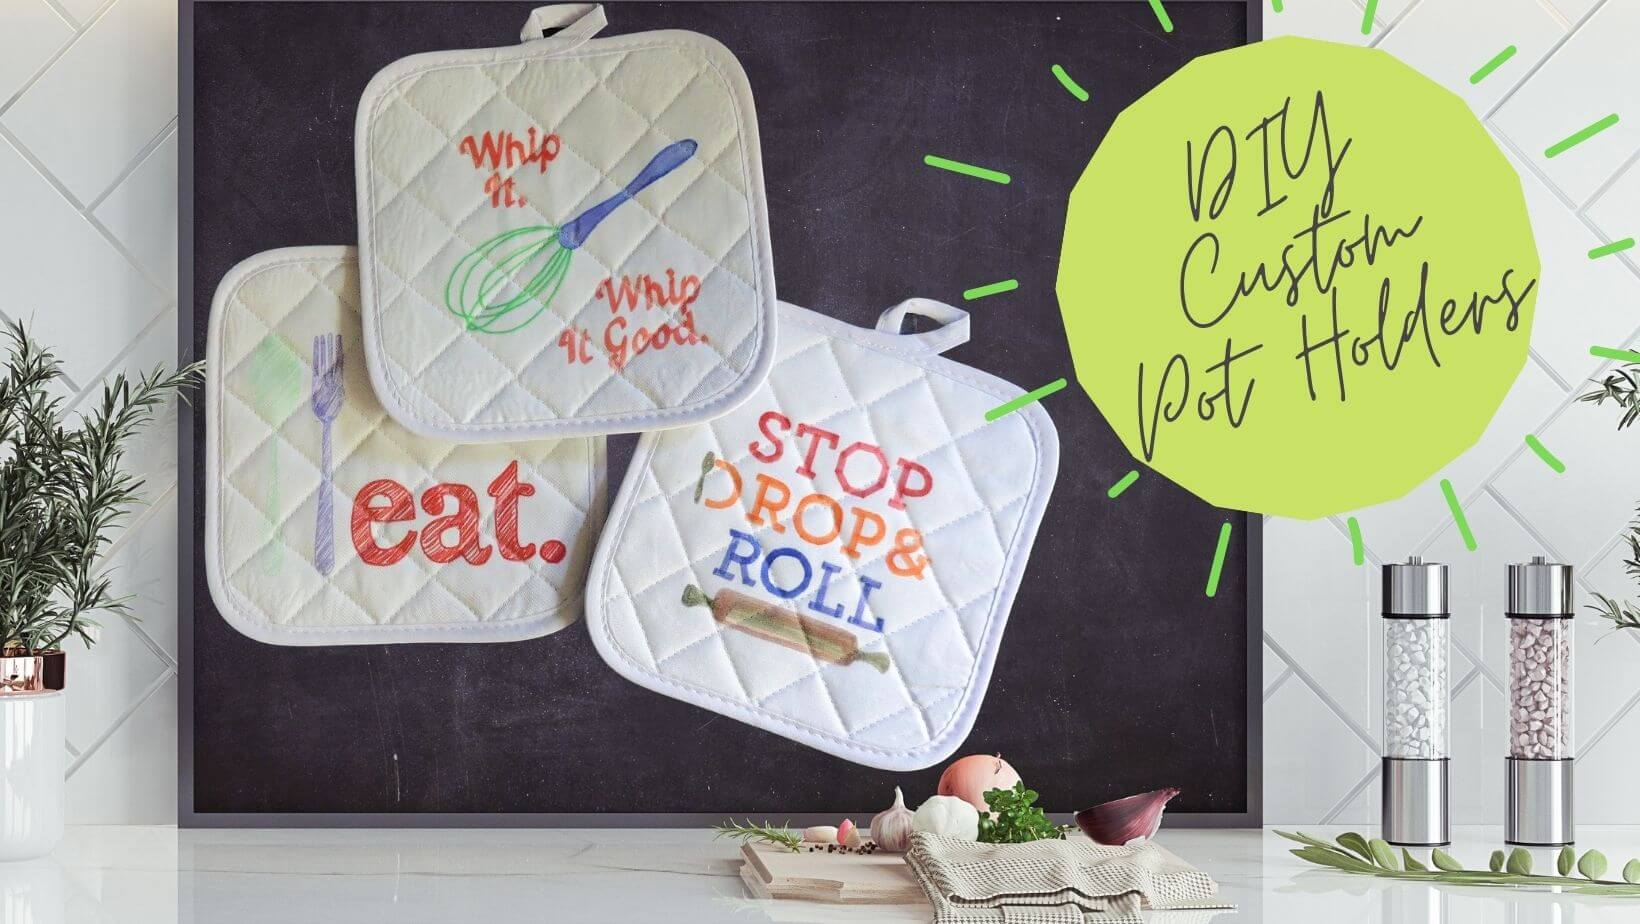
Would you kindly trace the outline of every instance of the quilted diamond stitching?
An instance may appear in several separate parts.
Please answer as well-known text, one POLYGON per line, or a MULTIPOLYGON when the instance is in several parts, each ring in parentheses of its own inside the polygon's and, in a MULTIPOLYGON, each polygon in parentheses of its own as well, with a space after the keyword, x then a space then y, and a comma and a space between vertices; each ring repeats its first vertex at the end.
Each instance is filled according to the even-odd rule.
MULTIPOLYGON (((423 572, 423 584, 430 582, 438 584, 445 593, 460 602, 477 623, 486 621, 485 617, 472 605, 459 594, 445 584, 442 577, 443 569, 433 569, 423 565, 420 560, 413 557, 408 559, 415 567, 423 572)), ((456 444, 445 444, 444 450, 432 467, 426 466, 416 459, 413 452, 406 451, 406 455, 412 458, 411 466, 420 470, 421 475, 429 481, 435 483, 440 480, 431 470, 447 461, 460 447, 456 444)), ((520 459, 521 467, 528 467, 529 473, 533 474, 564 500, 580 515, 585 517, 586 511, 567 497, 553 482, 551 478, 543 474, 533 462, 520 459)), ((376 430, 372 428, 365 436, 350 447, 344 447, 335 466, 339 469, 347 463, 362 443, 373 435, 381 435, 390 440, 392 439, 390 430, 376 430)), ((276 331, 276 326, 270 326, 236 294, 235 303, 244 308, 251 318, 264 325, 264 332, 276 331)), ((336 271, 315 277, 315 283, 324 283, 332 292, 338 300, 348 304, 352 302, 339 291, 324 281, 336 271)), ((229 572, 230 585, 235 586, 232 579, 238 577, 242 572, 254 559, 254 553, 229 572)), ((284 527, 297 513, 297 509, 293 508, 290 514, 282 515, 278 523, 278 535, 284 537, 284 527)), ((250 359, 248 352, 245 358, 232 365, 224 375, 223 384, 250 359)), ((301 452, 300 448, 284 440, 289 452, 293 452, 312 467, 314 461, 301 452)), ((295 609, 299 611, 312 603, 324 594, 325 586, 321 587, 306 599, 303 604, 295 609)), ((340 591, 368 618, 370 607, 365 606, 344 590, 340 591)), ((525 575, 521 581, 517 581, 512 589, 514 593, 525 584, 535 580, 533 576, 525 575)), ((305 495, 295 507, 300 508, 308 500, 315 496, 319 488, 315 487, 305 495)), ((242 404, 247 404, 241 396, 229 389, 223 389, 227 395, 242 404)), ((254 504, 254 500, 233 485, 230 477, 228 484, 246 500, 254 504)), ((299 304, 305 302, 311 291, 295 301, 299 304)), ((385 414, 374 415, 378 424, 385 418, 385 414)), ((311 271, 311 264, 296 264, 311 271)), ((259 441, 259 445, 264 445, 273 438, 271 434, 268 440, 259 441)), ((301 553, 287 544, 286 547, 296 554, 301 553)), ((291 416, 300 418, 300 410, 291 416)), ((404 606, 402 601, 398 610, 404 606)), ((589 470, 592 463, 589 458, 589 470)))
MULTIPOLYGON (((400 93, 400 99, 430 127, 445 134, 446 147, 437 149, 415 172, 412 181, 406 183, 376 210, 378 214, 392 207, 408 193, 410 201, 424 209, 448 230, 451 238, 461 241, 470 247, 479 243, 465 236, 459 227, 486 208, 481 199, 458 221, 452 222, 423 198, 419 188, 412 185, 441 155, 447 153, 447 145, 453 138, 408 98, 408 88, 400 93)), ((479 414, 486 412, 511 388, 522 388, 559 418, 579 418, 583 409, 597 396, 595 392, 567 411, 560 409, 538 388, 546 384, 520 377, 500 380, 490 394, 480 402, 479 414)), ((446 357, 447 352, 458 344, 472 343, 484 349, 506 369, 507 365, 481 338, 468 338, 457 330, 432 356, 408 373, 408 378, 417 379, 446 357)), ((664 224, 665 207, 657 213, 652 211, 640 200, 633 200, 639 209, 651 215, 657 222, 621 259, 607 263, 588 250, 585 255, 590 261, 598 264, 606 276, 616 275, 612 264, 623 263, 645 244, 664 224)), ((497 94, 493 99, 501 99, 511 104, 527 119, 533 118, 526 108, 510 96, 511 83, 524 73, 520 67, 506 83, 498 84, 480 68, 479 73, 496 88, 497 94)), ((614 371, 606 378, 605 387, 614 381, 628 386, 653 407, 661 407, 666 400, 651 394, 626 378, 629 368, 614 371)), ((667 230, 715 261, 720 261, 750 236, 752 229, 749 225, 722 254, 711 255, 696 241, 674 228, 667 226, 667 230)), ((741 287, 756 292, 755 286, 720 262, 714 262, 714 266, 701 279, 702 290, 715 272, 723 270, 741 287)), ((433 392, 422 389, 416 393, 420 399, 431 402, 453 420, 462 419, 464 415, 457 414, 433 392)), ((591 302, 572 318, 564 318, 559 306, 549 306, 548 312, 559 319, 565 327, 572 325, 581 315, 596 309, 596 302, 591 302)), ((573 145, 564 142, 560 155, 567 151, 602 175, 605 181, 614 182, 573 145)), ((381 260, 380 264, 397 278, 404 288, 420 296, 412 280, 405 277, 403 273, 381 260)), ((596 84, 589 87, 560 119, 568 119, 600 86, 596 84)), ((527 367, 537 361, 542 354, 554 348, 554 338, 548 337, 541 340, 542 345, 523 365, 527 367)), ((704 343, 728 365, 733 349, 725 351, 711 341, 704 343)), ((556 222, 533 204, 524 206, 548 225, 556 222)), ((692 395, 714 370, 708 370, 706 374, 698 378, 685 393, 692 395)), ((467 123, 488 104, 488 100, 460 120, 460 124, 467 123)), ((660 313, 672 322, 678 321, 682 313, 662 309, 660 313)), ((682 94, 682 89, 663 108, 657 119, 664 115, 682 94)), ((404 397, 397 379, 389 379, 389 385, 399 396, 404 397)), ((393 310, 401 310, 402 294, 393 300, 393 310)), ((669 142, 677 140, 651 127, 649 130, 659 134, 669 142)), ((611 90, 610 95, 625 104, 625 100, 611 90)), ((595 190, 582 197, 582 205, 592 194, 595 190)), ((396 368, 405 368, 396 360, 392 360, 396 368)), ((696 75, 683 89, 700 77, 696 75)), ((412 82, 412 88, 419 83, 419 78, 412 82)), ((750 243, 755 250, 755 240, 750 243)))
MULTIPOLYGON (((947 591, 941 586, 942 606, 930 609, 922 616, 885 633, 885 644, 892 644, 894 636, 911 628, 924 620, 948 613, 956 620, 964 643, 968 647, 970 661, 967 679, 962 687, 921 703, 912 698, 903 676, 896 670, 903 695, 910 701, 885 714, 853 726, 849 736, 854 737, 909 710, 917 710, 925 729, 933 729, 929 714, 951 697, 972 692, 974 673, 980 665, 975 643, 969 638, 966 625, 960 616, 962 612, 980 601, 995 597, 995 589, 986 590, 973 599, 959 603, 952 601, 947 591)), ((818 423, 823 424, 843 415, 863 411, 868 419, 872 410, 877 404, 910 387, 927 384, 931 376, 941 374, 924 368, 912 380, 893 385, 881 394, 862 401, 855 395, 856 387, 848 378, 837 359, 834 344, 822 335, 818 341, 799 347, 790 354, 780 357, 767 385, 777 396, 783 380, 780 372, 799 358, 821 347, 826 347, 828 357, 837 369, 851 402, 837 410, 819 417, 818 423)), ((662 488, 652 469, 646 467, 641 474, 644 488, 620 514, 621 518, 611 535, 617 544, 630 519, 652 503, 660 502, 675 533, 681 536, 671 512, 673 502, 692 491, 692 486, 669 492, 662 488)), ((1015 540, 1026 525, 1024 516, 1011 516, 1015 508, 1025 503, 1039 486, 1033 481, 1023 492, 1003 502, 995 508, 971 511, 946 524, 936 525, 926 524, 925 537, 968 520, 983 516, 988 517, 991 534, 997 538, 1004 555, 1014 544, 1003 540, 998 521, 1006 516, 1014 521, 1015 540)), ((939 404, 936 389, 928 388, 928 397, 937 409, 946 437, 940 444, 923 451, 922 456, 934 455, 950 447, 966 462, 959 444, 989 425, 983 424, 956 434, 949 423, 949 413, 939 404)), ((722 553, 720 549, 681 568, 674 569, 641 588, 631 590, 624 574, 616 574, 622 585, 621 598, 633 600, 663 583, 676 580, 680 574, 694 575, 699 567, 722 553)), ((657 669, 649 675, 665 683, 678 685, 713 699, 721 700, 733 707, 747 707, 747 702, 736 702, 670 677, 660 675, 660 662, 652 657, 657 669)), ((817 674, 822 675, 822 687, 833 712, 840 714, 835 695, 824 682, 825 671, 816 663, 816 669, 795 679, 782 690, 803 682, 817 674)), ((836 741, 835 736, 823 735, 844 748, 890 754, 888 749, 853 741, 836 741)), ((953 710, 945 723, 925 736, 925 743, 937 740, 957 718, 957 712, 953 710)), ((788 726, 804 726, 799 716, 763 714, 769 720, 788 726)), ((720 449, 725 443, 713 421, 706 426, 713 444, 720 449)), ((612 599, 606 574, 598 592, 605 601, 612 599)), ((604 636, 619 649, 619 642, 609 631, 609 617, 604 616, 604 636)), ((630 618, 636 621, 647 645, 648 640, 642 617, 634 612, 630 618)), ((751 457, 747 452, 727 455, 737 464, 751 457)), ((759 708, 782 691, 778 691, 751 704, 759 708)), ((646 464, 654 455, 648 452, 640 459, 646 464)), ((857 574, 870 564, 862 563, 855 568, 857 574)), ((815 419, 814 412, 805 412, 805 419, 815 419)), ((983 631, 987 632, 994 619, 988 619, 983 631)), ((970 484, 978 497, 979 491, 970 477, 970 484)), ((884 349, 878 351, 891 355, 896 351, 884 349)), ((1029 431, 1034 426, 1027 420, 1025 425, 1029 431)), ((657 442, 668 438, 664 434, 656 438, 657 442)), ((720 629, 712 635, 722 635, 720 629)), ((897 657, 890 663, 897 665, 897 657)))
MULTIPOLYGON (((709 70, 727 88, 727 81, 714 62, 702 56, 700 61, 703 66, 681 83, 668 101, 652 116, 642 112, 627 98, 610 85, 610 80, 620 72, 633 53, 648 48, 664 48, 680 55, 694 52, 686 47, 657 44, 637 45, 618 52, 611 51, 598 53, 603 56, 615 56, 615 62, 607 74, 598 74, 588 62, 594 55, 559 55, 555 60, 574 61, 583 65, 594 78, 593 82, 560 119, 567 119, 595 92, 601 89, 631 112, 645 119, 646 132, 670 139, 669 135, 658 127, 677 103, 697 82, 705 79, 709 70)), ((722 253, 714 254, 693 237, 666 224, 664 207, 658 214, 649 213, 656 223, 645 236, 645 240, 663 226, 676 238, 684 241, 713 261, 712 275, 721 270, 741 286, 756 291, 756 287, 722 262, 725 253, 732 253, 744 245, 750 247, 754 266, 757 262, 758 240, 749 233, 756 225, 750 199, 746 197, 747 219, 745 228, 722 253)), ((744 377, 744 371, 750 368, 750 358, 736 369, 734 359, 744 344, 744 336, 741 342, 721 351, 714 342, 712 348, 722 360, 721 368, 735 369, 737 373, 715 392, 702 397, 695 394, 715 373, 717 369, 709 369, 689 382, 688 390, 681 392, 690 396, 690 404, 677 409, 686 412, 692 405, 706 405, 739 384, 744 377)), ((374 124, 383 103, 389 99, 402 100, 448 142, 454 140, 449 130, 438 124, 416 106, 410 91, 427 75, 441 68, 428 68, 403 78, 380 94, 373 107, 370 125, 374 124), (400 91, 400 85, 407 83, 408 87, 400 91)), ((482 103, 459 122, 450 122, 459 129, 492 99, 503 99, 529 118, 528 109, 512 96, 513 86, 526 70, 522 62, 510 62, 516 65, 504 81, 498 82, 483 65, 456 65, 452 67, 472 67, 496 88, 496 94, 482 103)), ((553 404, 530 380, 515 376, 511 382, 506 382, 479 402, 477 411, 466 416, 469 422, 490 412, 510 384, 518 384, 537 402, 558 413, 553 404)), ((739 144, 726 144, 722 152, 701 159, 706 167, 700 178, 709 176, 735 190, 737 185, 724 177, 721 165, 724 156, 738 147, 741 157, 742 175, 748 175, 744 136, 736 132, 733 140, 739 144)), ((414 179, 389 195, 387 201, 377 205, 378 195, 372 180, 378 172, 372 156, 371 168, 366 171, 365 182, 374 215, 386 209, 409 188, 415 185, 414 179)), ((391 306, 386 305, 380 310, 398 309, 407 292, 415 292, 414 281, 394 271, 403 288, 394 298, 391 306)), ((408 371, 412 378, 420 378, 449 351, 447 344, 418 369, 408 371)), ((666 403, 635 384, 628 383, 651 411, 666 403)), ((750 356, 759 355, 764 340, 763 323, 755 323, 750 334, 753 345, 750 356)), ((549 339, 517 368, 524 369, 536 363, 542 354, 553 348, 553 341, 549 339)), ((408 404, 397 380, 390 374, 388 383, 402 407, 408 404)), ((454 223, 441 219, 453 234, 459 238, 459 229, 453 226, 466 221, 483 205, 481 201, 477 207, 459 222, 454 223)), ((594 396, 590 394, 572 409, 571 413, 576 419, 594 396)), ((439 152, 435 149, 434 154, 412 176, 418 179, 437 158, 439 152)), ((614 415, 601 415, 582 419, 597 420, 629 416, 635 411, 623 410, 614 415)), ((441 402, 434 402, 450 419, 461 420, 462 416, 450 414, 450 408, 441 402)), ((379 356, 385 354, 378 329, 374 350, 379 356)), ((739 102, 729 93, 730 104, 738 114, 739 102)), ((417 389, 416 398, 428 398, 428 389, 417 389)), ((401 375, 404 370, 403 365, 395 361, 390 364, 401 375)), ((610 380, 625 380, 624 369, 621 374, 609 375, 610 380)), ((575 156, 592 166, 587 158, 575 151, 575 156)), ((609 268, 603 261, 593 257, 607 272, 609 268)), ((517 426, 518 421, 508 421, 505 426, 517 426)), ((563 149, 573 151, 573 146, 566 144, 563 149)), ((639 206, 647 212, 649 208, 640 202, 639 206)), ((420 202, 423 207, 435 212, 424 202, 420 202)), ((553 313, 563 319, 555 308, 553 313)), ((382 264, 378 258, 373 264, 382 264)), ((375 265, 368 269, 373 273, 375 265)), ((373 223, 370 232, 374 233, 373 223)))
MULTIPOLYGON (((320 289, 357 315, 357 300, 341 289, 339 279, 347 271, 347 261, 308 257, 284 259, 261 265, 242 278, 223 310, 232 312, 236 323, 253 322, 256 326, 256 340, 273 332, 320 289), (301 269, 310 277, 306 289, 266 316, 245 302, 245 286, 264 273, 279 269, 301 269)), ((465 594, 445 581, 444 569, 432 567, 410 555, 405 573, 418 572, 419 582, 395 610, 399 611, 420 595, 435 588, 443 602, 455 601, 472 619, 448 624, 418 622, 411 625, 418 629, 460 629, 473 623, 499 624, 532 620, 575 605, 585 581, 572 574, 559 585, 542 573, 514 574, 506 596, 512 600, 530 584, 548 590, 557 603, 551 610, 531 610, 500 620, 485 617, 465 594)), ((217 433, 219 465, 226 469, 218 479, 218 491, 228 491, 260 510, 258 503, 234 482, 236 472, 272 441, 279 440, 285 458, 305 463, 314 474, 318 470, 312 458, 282 434, 280 427, 292 418, 300 419, 306 400, 277 426, 231 386, 254 353, 248 349, 237 360, 216 371, 212 396, 215 402, 227 401, 269 424, 268 432, 255 438, 255 445, 236 461, 227 457, 225 426, 217 433)), ((540 465, 536 456, 542 444, 524 444, 515 455, 523 475, 539 488, 543 484, 557 500, 568 506, 582 522, 581 533, 591 533, 600 455, 591 439, 555 444, 550 456, 578 448, 586 453, 586 502, 578 504, 540 465), (537 452, 521 451, 532 446, 537 452)), ((426 461, 420 451, 395 439, 385 413, 379 408, 362 418, 368 424, 352 444, 336 446, 335 470, 343 470, 367 441, 380 436, 401 451, 396 464, 418 472, 429 484, 442 480, 434 472, 461 449, 461 445, 428 443, 420 448, 434 448, 432 462, 426 461)), ((238 579, 268 544, 264 541, 236 564, 228 561, 225 549, 219 556, 227 588, 242 612, 255 613, 263 622, 295 631, 319 632, 330 627, 296 626, 272 617, 241 590, 238 579)), ((332 589, 355 608, 366 623, 374 622, 370 608, 337 582, 323 582, 289 611, 294 615, 313 605, 332 589)), ((273 534, 293 556, 303 552, 284 542, 286 527, 321 489, 316 483, 280 516, 273 534)), ((356 414, 357 404, 348 402, 343 414, 356 414)), ((299 357, 305 351, 290 347, 299 357)))

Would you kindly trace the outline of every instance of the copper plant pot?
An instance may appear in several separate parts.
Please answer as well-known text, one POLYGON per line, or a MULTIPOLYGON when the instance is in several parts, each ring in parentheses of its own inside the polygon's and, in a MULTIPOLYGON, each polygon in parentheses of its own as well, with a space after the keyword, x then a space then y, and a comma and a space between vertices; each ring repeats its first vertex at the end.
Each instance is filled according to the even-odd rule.
POLYGON ((9 649, 0 653, 0 696, 63 690, 65 680, 65 654, 60 649, 30 654, 21 649, 9 649))

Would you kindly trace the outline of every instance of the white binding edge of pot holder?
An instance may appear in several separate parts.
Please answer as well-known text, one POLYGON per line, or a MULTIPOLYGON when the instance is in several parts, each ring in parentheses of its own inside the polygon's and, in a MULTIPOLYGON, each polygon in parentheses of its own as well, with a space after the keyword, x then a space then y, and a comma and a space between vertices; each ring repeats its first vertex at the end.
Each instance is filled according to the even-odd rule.
MULTIPOLYGON (((711 572, 725 545, 697 558, 684 548, 689 542, 677 527, 676 499, 687 501, 690 488, 662 489, 651 467, 661 442, 710 429, 714 445, 723 445, 716 433, 727 417, 690 430, 643 434, 610 512, 592 562, 588 583, 587 624, 597 651, 619 674, 641 686, 802 743, 851 762, 890 771, 918 770, 941 762, 960 747, 972 729, 989 682, 1004 628, 1057 474, 1059 449, 1056 428, 1040 403, 1032 403, 1006 416, 1022 423, 1036 458, 1017 469, 1030 474, 1025 495, 1002 506, 1022 505, 1009 542, 1001 549, 1004 559, 960 701, 941 729, 930 729, 926 741, 910 747, 875 747, 851 739, 863 729, 852 729, 850 738, 827 732, 790 716, 755 707, 751 695, 739 700, 653 670, 616 636, 636 634, 647 647, 652 638, 633 598, 681 577, 694 584, 711 572), (643 574, 644 587, 630 589, 615 565, 635 510, 661 500, 685 565, 675 567, 658 580, 643 574)), ((860 328, 785 302, 779 305, 784 350, 813 332, 832 344, 847 342, 923 370, 917 382, 939 377, 976 391, 998 405, 1026 393, 1008 381, 937 355, 968 340, 968 316, 960 309, 927 299, 911 299, 884 312, 875 330, 860 328), (944 325, 924 333, 898 333, 906 314, 918 314, 944 325)), ((776 399, 784 354, 756 399, 776 399)), ((933 452, 955 444, 977 430, 948 432, 950 438, 933 452)), ((854 404, 839 413, 869 406, 883 396, 862 402, 849 389, 854 404)), ((810 655, 813 676, 826 669, 848 670, 833 664, 822 665, 810 655)), ((705 638, 721 640, 726 630, 719 625, 705 638)), ((942 529, 973 516, 972 512, 934 529, 942 529)), ((954 602, 947 595, 942 604, 948 613, 954 602)), ((738 674, 742 666, 730 655, 729 662, 738 674)), ((658 652, 649 651, 647 663, 654 664, 658 652)), ((832 690, 822 681, 828 699, 832 690)))
MULTIPOLYGON (((576 536, 575 548, 569 549, 557 605, 519 618, 419 624, 378 623, 325 626, 281 624, 262 617, 254 603, 223 574, 223 502, 218 493, 227 490, 222 469, 223 412, 226 389, 223 339, 230 303, 247 283, 263 272, 306 264, 334 267, 357 259, 353 246, 323 245, 281 248, 256 254, 233 266, 224 277, 213 296, 207 334, 205 404, 206 424, 204 553, 208 589, 223 618, 237 631, 259 642, 289 646, 425 643, 513 642, 545 636, 573 624, 579 616, 586 585, 580 561, 590 559, 592 542, 601 529, 607 497, 605 440, 599 437, 576 438, 588 445, 586 500, 588 507, 576 536)), ((309 411, 309 385, 304 382, 296 415, 309 411)), ((397 423, 387 416, 370 432, 376 433, 397 423)), ((493 525, 493 517, 481 513, 480 533, 493 525)), ((504 451, 507 444, 487 444, 484 451, 504 451)), ((344 505, 336 506, 337 521, 345 515, 344 505)), ((351 456, 341 453, 337 468, 351 456)))
MULTIPOLYGON (((688 426, 727 413, 753 394, 766 377, 775 353, 777 312, 767 208, 755 107, 747 77, 731 51, 712 37, 686 30, 661 30, 595 39, 608 22, 600 3, 567 3, 533 9, 521 32, 521 44, 488 48, 448 50, 415 54, 393 62, 374 75, 361 97, 354 126, 362 297, 367 367, 383 408, 407 429, 424 436, 472 442, 628 433, 688 426), (413 382, 393 371, 379 330, 380 261, 376 258, 374 184, 370 147, 376 109, 400 83, 432 71, 481 65, 591 57, 643 49, 682 49, 704 60, 717 78, 736 113, 740 164, 747 190, 751 279, 756 289, 755 331, 739 339, 751 345, 752 356, 739 376, 717 391, 678 405, 606 413, 488 421, 434 420, 410 403, 427 404, 426 389, 404 390, 413 382)), ((713 346, 724 369, 728 354, 713 346)), ((619 371, 609 379, 625 378, 619 371)), ((621 177, 605 177, 617 184, 621 177)))

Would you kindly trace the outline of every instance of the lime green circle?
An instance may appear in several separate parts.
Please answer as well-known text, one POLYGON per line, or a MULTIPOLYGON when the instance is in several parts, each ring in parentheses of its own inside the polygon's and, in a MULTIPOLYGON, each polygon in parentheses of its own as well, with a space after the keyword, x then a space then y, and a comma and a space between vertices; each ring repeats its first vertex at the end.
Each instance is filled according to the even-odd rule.
POLYGON ((1476 442, 1525 361, 1540 267, 1517 175, 1463 101, 1382 51, 1298 38, 1282 38, 1196 59, 1121 113, 1071 193, 1056 288, 1079 382, 1136 458, 1218 507, 1305 518, 1329 515, 1400 497, 1476 442))

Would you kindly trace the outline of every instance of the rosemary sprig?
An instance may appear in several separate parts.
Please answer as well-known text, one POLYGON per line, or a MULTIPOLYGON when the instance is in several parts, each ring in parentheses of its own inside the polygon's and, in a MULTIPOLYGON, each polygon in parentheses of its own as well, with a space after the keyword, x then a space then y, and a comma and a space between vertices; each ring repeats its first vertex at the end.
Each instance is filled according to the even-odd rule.
POLYGON ((715 839, 729 838, 746 843, 757 842, 780 846, 797 853, 803 840, 801 834, 783 825, 778 827, 772 825, 766 820, 760 825, 754 825, 748 817, 744 825, 737 822, 731 818, 727 822, 713 827, 715 839))
POLYGON ((1388 843, 1378 838, 1367 839, 1352 831, 1338 836, 1336 846, 1301 832, 1275 831, 1279 835, 1304 846, 1289 852, 1310 863, 1350 873, 1401 880, 1443 882, 1452 884, 1482 886, 1559 886, 1572 893, 1640 897, 1640 860, 1630 860, 1622 869, 1623 881, 1602 879, 1609 865, 1605 856, 1597 850, 1588 850, 1579 858, 1571 847, 1564 848, 1557 859, 1557 875, 1532 874, 1532 855, 1517 847, 1506 855, 1501 850, 1492 852, 1488 870, 1467 870, 1448 851, 1433 849, 1431 860, 1436 868, 1431 870, 1403 849, 1398 857, 1388 843), (1574 869, 1582 878, 1570 875, 1574 869))

